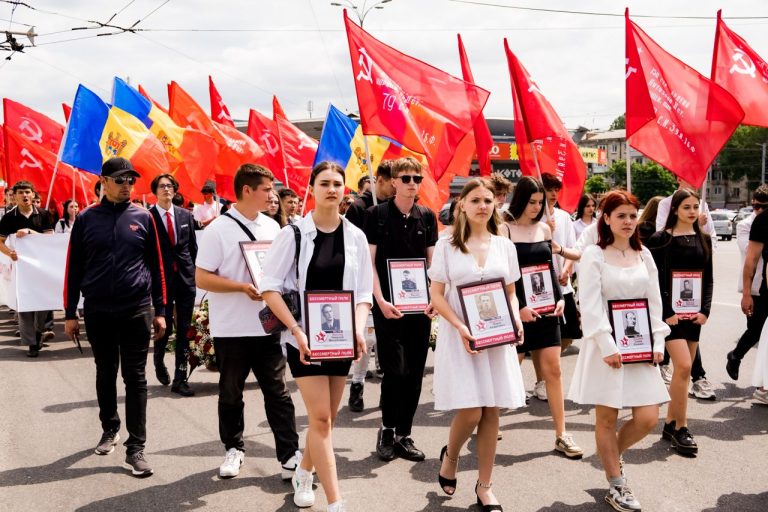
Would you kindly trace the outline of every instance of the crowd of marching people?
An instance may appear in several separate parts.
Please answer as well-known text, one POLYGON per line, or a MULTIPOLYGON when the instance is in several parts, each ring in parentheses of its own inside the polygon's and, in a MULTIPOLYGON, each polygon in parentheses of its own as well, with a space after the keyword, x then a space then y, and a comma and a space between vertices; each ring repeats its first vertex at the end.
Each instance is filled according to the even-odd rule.
MULTIPOLYGON (((125 384, 126 469, 139 478, 154 472, 145 457, 147 389, 146 367, 151 339, 156 380, 181 396, 194 396, 187 366, 197 289, 204 290, 219 374, 218 427, 225 458, 217 471, 221 478, 236 478, 245 459, 244 386, 251 371, 258 381, 283 480, 291 480, 296 507, 313 507, 317 477, 331 512, 346 510, 335 463, 333 429, 349 376, 349 411, 364 411, 364 387, 372 353, 381 377, 381 424, 371 442, 380 460, 422 461, 429 456, 419 449, 412 422, 419 406, 434 320, 437 334, 433 387, 435 410, 454 412, 435 478, 442 492, 452 496, 459 485, 457 474, 465 443, 476 432, 477 503, 484 511, 503 510, 492 490, 501 412, 522 407, 531 399, 546 401, 551 415, 552 447, 567 460, 579 460, 584 452, 566 425, 565 400, 595 407, 594 438, 607 481, 606 502, 617 511, 641 510, 629 485, 623 453, 658 428, 662 405, 667 404, 659 434, 681 455, 694 455, 700 449, 688 424, 687 398, 716 399, 703 366, 708 351, 700 336, 711 315, 715 237, 711 216, 695 189, 683 181, 671 196, 654 198, 642 209, 635 195, 616 189, 599 198, 584 194, 573 217, 556 206, 562 183, 555 175, 521 178, 515 186, 499 175, 470 179, 450 207, 448 225, 440 230, 437 213, 417 203, 423 167, 411 157, 380 163, 374 180, 363 177, 354 196, 345 188, 345 170, 326 161, 313 168, 308 186, 315 206, 303 215, 302 198, 288 188, 277 189, 272 171, 257 165, 242 165, 234 178, 235 202, 220 201, 213 183, 205 184, 202 204, 190 205, 178 194, 179 184, 171 174, 160 174, 150 183, 155 202, 149 207, 132 200, 132 188, 139 176, 129 161, 116 157, 103 163, 96 204, 82 205, 73 200, 45 208, 31 183, 20 181, 7 190, 0 226, 0 251, 14 261, 19 257, 8 237, 64 232, 70 236, 64 290, 65 333, 76 341, 84 324, 96 366, 96 391, 103 434, 95 449, 97 455, 110 455, 121 438, 116 383, 119 369, 125 384), (354 356, 340 360, 312 360, 305 295, 323 291, 352 291, 354 356), (512 342, 482 348, 467 316, 461 290, 482 283, 499 282, 511 315, 512 342), (429 280, 430 304, 415 315, 404 311, 394 296, 390 263, 394 260, 423 260, 429 280), (238 246, 258 241, 270 242, 257 285, 238 246), (286 383, 286 367, 296 383, 308 414, 307 432, 300 446, 293 402, 286 383), (631 340, 647 335, 647 355, 637 364, 624 356, 618 331, 631 340), (563 380, 560 357, 576 339, 581 341, 571 382, 563 380), (529 357, 537 379, 529 387, 524 383, 520 365, 529 357), (172 334, 175 338, 172 372, 165 366, 172 334), (619 305, 641 304, 617 317, 619 305), (631 418, 619 425, 618 414, 631 409, 631 418)), ((748 327, 725 362, 728 375, 736 381, 742 359, 759 342, 768 311, 765 265, 768 255, 768 187, 761 185, 753 194, 753 214, 739 224, 737 238, 744 266, 739 286, 748 327)), ((34 359, 53 336, 53 312, 17 312, 20 339, 34 359)), ((768 405, 768 339, 757 350, 754 400, 768 405)), ((321 310, 329 330, 340 328, 331 306, 321 310)), ((482 320, 500 318, 491 302, 479 306, 482 320)), ((416 289, 408 276, 403 289, 416 289)))

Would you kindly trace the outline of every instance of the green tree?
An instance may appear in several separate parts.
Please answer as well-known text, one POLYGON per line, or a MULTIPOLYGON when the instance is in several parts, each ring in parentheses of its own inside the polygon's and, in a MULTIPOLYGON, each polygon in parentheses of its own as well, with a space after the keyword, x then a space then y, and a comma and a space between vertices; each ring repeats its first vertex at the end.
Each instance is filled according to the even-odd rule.
POLYGON ((738 127, 718 156, 713 169, 722 173, 722 179, 738 180, 746 175, 748 182, 748 186, 751 190, 760 182, 762 170, 762 149, 760 145, 768 142, 768 129, 759 127, 747 126, 742 125, 738 127))
POLYGON ((609 130, 615 130, 624 129, 626 128, 625 119, 625 114, 623 114, 618 117, 614 119, 609 128, 609 130))
POLYGON ((594 175, 586 180, 584 189, 585 193, 594 194, 601 194, 607 192, 610 188, 609 184, 602 175, 594 175))
MULTIPOLYGON (((632 179, 632 192, 638 199, 643 204, 656 195, 666 196, 671 194, 677 189, 677 183, 675 177, 671 173, 655 162, 648 162, 643 164, 633 163, 631 167, 632 179)), ((612 165, 606 173, 607 179, 613 183, 614 188, 626 188, 626 162, 622 160, 618 160, 612 165)))

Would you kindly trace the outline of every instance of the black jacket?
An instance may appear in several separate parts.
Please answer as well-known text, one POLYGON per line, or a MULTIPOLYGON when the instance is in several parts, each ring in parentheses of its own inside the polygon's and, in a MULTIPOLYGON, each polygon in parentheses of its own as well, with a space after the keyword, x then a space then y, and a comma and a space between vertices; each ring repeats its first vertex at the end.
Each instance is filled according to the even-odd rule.
POLYGON ((172 205, 174 219, 175 245, 171 246, 169 237, 164 223, 156 206, 152 206, 149 210, 153 217, 157 228, 169 297, 185 293, 194 295, 196 291, 195 278, 195 263, 198 249, 195 231, 195 222, 193 216, 188 210, 172 205))
POLYGON ((367 191, 359 196, 348 209, 345 215, 346 219, 361 230, 365 231, 365 223, 367 216, 367 211, 373 204, 372 191, 367 191))
POLYGON ((115 314, 132 312, 153 303, 156 316, 165 316, 166 288, 159 241, 153 217, 147 210, 129 202, 113 203, 104 198, 100 203, 88 208, 79 214, 71 232, 67 260, 64 293, 65 319, 75 319, 80 293, 84 297, 86 310, 115 314))

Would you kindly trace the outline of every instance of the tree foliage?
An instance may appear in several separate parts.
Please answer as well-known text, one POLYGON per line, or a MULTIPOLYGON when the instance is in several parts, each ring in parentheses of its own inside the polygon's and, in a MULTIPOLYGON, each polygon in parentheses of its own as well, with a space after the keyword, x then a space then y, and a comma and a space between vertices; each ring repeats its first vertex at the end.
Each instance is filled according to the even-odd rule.
MULTIPOLYGON (((677 183, 674 175, 655 162, 648 162, 643 164, 633 163, 631 167, 632 187, 632 192, 643 205, 655 195, 666 196, 670 195, 677 189, 677 183)), ((623 159, 614 162, 606 173, 606 178, 613 183, 614 188, 626 188, 626 163, 623 159)))
POLYGON ((614 119, 609 128, 609 130, 615 130, 624 129, 626 128, 625 119, 625 114, 623 114, 618 117, 614 119))
POLYGON ((768 142, 768 129, 759 127, 747 126, 742 125, 738 127, 718 156, 717 161, 713 168, 722 173, 723 179, 739 180, 746 175, 750 188, 754 188, 756 184, 760 182, 762 169, 762 149, 760 145, 768 142))
POLYGON ((594 175, 586 180, 584 189, 585 193, 592 194, 601 194, 607 192, 610 188, 609 184, 602 175, 594 175))

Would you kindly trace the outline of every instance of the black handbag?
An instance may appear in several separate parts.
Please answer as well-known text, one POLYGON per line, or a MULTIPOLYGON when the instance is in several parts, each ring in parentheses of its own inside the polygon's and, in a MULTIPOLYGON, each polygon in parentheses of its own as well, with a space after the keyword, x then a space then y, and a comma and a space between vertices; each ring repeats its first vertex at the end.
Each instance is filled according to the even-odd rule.
MULTIPOLYGON (((287 328, 283 323, 271 310, 269 306, 265 306, 259 313, 259 319, 265 332, 270 335, 283 331, 287 328)), ((281 294, 283 300, 294 318, 298 322, 301 318, 301 303, 299 291, 293 290, 281 294)), ((293 229, 295 238, 295 249, 294 260, 296 268, 296 273, 297 283, 299 278, 298 267, 298 263, 300 252, 300 244, 301 240, 300 231, 298 227, 292 224, 289 226, 293 229)), ((236 222, 246 234, 252 242, 257 240, 248 228, 241 222, 227 213, 221 214, 230 218, 236 222)))

